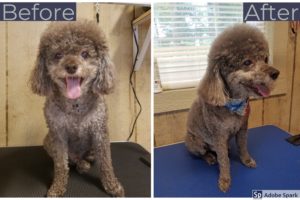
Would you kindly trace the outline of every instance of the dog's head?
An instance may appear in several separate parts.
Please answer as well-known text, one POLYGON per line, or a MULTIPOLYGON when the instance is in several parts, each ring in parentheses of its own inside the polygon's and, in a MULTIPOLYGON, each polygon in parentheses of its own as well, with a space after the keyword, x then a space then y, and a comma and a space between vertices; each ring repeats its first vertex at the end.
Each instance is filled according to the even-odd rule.
POLYGON ((199 92, 206 102, 218 106, 224 105, 229 98, 248 98, 249 96, 258 97, 265 97, 269 95, 274 86, 275 81, 280 72, 268 64, 269 51, 267 42, 262 32, 252 26, 244 24, 240 24, 232 27, 228 28, 217 37, 213 43, 208 56, 208 68, 199 88, 199 92))
POLYGON ((34 93, 46 96, 52 93, 55 86, 66 98, 73 99, 78 99, 83 93, 92 92, 98 94, 107 94, 112 90, 114 83, 114 67, 109 58, 107 44, 103 33, 99 28, 96 23, 89 21, 79 21, 75 22, 58 22, 50 24, 41 37, 36 64, 31 76, 31 87, 34 93))

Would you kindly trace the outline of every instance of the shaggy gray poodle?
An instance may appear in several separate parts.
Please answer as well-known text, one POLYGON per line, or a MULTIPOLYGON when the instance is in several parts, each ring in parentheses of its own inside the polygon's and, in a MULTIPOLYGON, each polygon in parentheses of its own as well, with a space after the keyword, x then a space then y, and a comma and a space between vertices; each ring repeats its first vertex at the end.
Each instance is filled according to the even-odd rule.
POLYGON ((252 168, 256 168, 256 162, 249 154, 247 148, 247 135, 248 119, 250 111, 249 100, 250 96, 257 98, 270 96, 269 95, 280 72, 268 64, 268 58, 269 54, 267 42, 262 32, 252 26, 244 24, 239 24, 228 28, 217 37, 211 47, 208 57, 208 67, 205 75, 200 83, 198 90, 198 96, 192 105, 188 116, 187 125, 186 146, 191 153, 202 158, 207 161, 210 165, 218 162, 220 172, 218 184, 221 191, 226 192, 229 188, 231 183, 230 168, 230 163, 228 155, 229 141, 232 137, 235 137, 239 152, 241 162, 248 167, 252 168))
POLYGON ((92 162, 95 160, 100 173, 99 176, 106 192, 113 196, 124 197, 124 189, 114 174, 111 157, 110 142, 107 127, 107 110, 104 99, 104 95, 108 94, 112 91, 114 84, 114 67, 109 57, 107 43, 104 34, 94 22, 88 21, 78 21, 76 22, 58 22, 50 24, 43 34, 40 41, 39 50, 35 66, 31 76, 31 87, 33 92, 39 95, 46 96, 46 100, 44 112, 49 131, 44 141, 44 147, 54 162, 54 177, 52 185, 48 191, 47 196, 53 197, 62 196, 65 192, 69 174, 69 163, 76 165, 78 171, 82 173, 88 171, 92 162))

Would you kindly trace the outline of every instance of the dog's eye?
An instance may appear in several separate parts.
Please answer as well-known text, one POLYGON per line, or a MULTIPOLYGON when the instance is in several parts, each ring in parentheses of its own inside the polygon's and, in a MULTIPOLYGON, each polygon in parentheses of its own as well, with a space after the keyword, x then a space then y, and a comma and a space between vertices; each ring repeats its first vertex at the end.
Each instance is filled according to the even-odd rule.
POLYGON ((265 63, 268 63, 268 57, 265 58, 265 63))
POLYGON ((252 61, 250 60, 246 60, 246 62, 245 60, 243 64, 247 66, 251 65, 252 63, 252 61))
POLYGON ((60 60, 63 56, 63 54, 61 53, 56 53, 55 55, 55 59, 60 60))
POLYGON ((81 54, 81 55, 84 59, 88 58, 89 54, 87 51, 83 51, 81 54))

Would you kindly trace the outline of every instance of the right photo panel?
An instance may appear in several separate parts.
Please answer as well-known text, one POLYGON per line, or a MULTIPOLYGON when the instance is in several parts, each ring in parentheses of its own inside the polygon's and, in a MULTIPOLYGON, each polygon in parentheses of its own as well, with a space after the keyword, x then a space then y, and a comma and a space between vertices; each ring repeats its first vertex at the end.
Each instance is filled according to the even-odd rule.
POLYGON ((153 21, 152 25, 154 62, 154 197, 250 197, 254 198, 273 197, 296 197, 300 192, 300 122, 300 48, 299 23, 291 17, 297 7, 298 3, 232 3, 186 2, 153 2, 153 21))

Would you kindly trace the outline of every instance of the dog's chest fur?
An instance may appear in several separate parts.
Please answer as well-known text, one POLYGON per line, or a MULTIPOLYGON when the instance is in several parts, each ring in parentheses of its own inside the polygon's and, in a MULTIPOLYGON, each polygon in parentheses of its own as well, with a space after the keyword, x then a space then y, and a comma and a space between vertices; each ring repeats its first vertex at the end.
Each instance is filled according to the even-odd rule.
POLYGON ((248 119, 248 117, 246 116, 241 116, 228 110, 227 108, 223 107, 220 107, 216 108, 212 109, 214 110, 209 110, 208 108, 207 113, 204 117, 207 124, 210 129, 216 129, 214 130, 210 130, 216 132, 216 135, 219 131, 219 134, 229 134, 229 137, 236 135, 248 119))
POLYGON ((223 138, 230 138, 236 135, 241 129, 247 125, 248 116, 241 116, 230 111, 226 107, 218 106, 214 106, 207 104, 202 101, 196 100, 192 106, 189 113, 187 126, 189 132, 195 135, 199 135, 205 141, 209 143, 213 144, 214 139, 222 137, 223 138))
POLYGON ((85 149, 92 147, 92 136, 101 137, 101 133, 104 125, 106 121, 106 108, 105 103, 103 98, 99 98, 95 99, 93 98, 89 99, 85 97, 83 101, 63 101, 60 99, 47 99, 44 110, 49 130, 49 134, 57 134, 57 137, 61 137, 64 141, 68 141, 68 145, 70 150, 75 150, 79 152, 85 151, 85 149))

